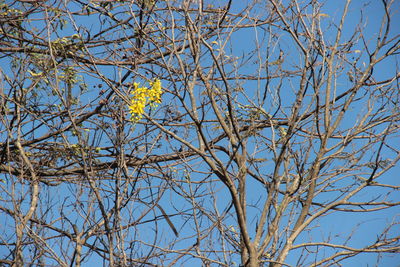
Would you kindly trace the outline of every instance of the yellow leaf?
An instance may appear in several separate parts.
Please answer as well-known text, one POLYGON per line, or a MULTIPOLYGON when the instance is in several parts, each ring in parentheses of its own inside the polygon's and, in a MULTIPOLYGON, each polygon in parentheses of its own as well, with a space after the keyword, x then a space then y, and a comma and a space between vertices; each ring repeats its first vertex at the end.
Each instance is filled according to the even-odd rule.
POLYGON ((28 73, 33 77, 39 77, 43 75, 43 72, 36 73, 30 70, 28 70, 28 73))

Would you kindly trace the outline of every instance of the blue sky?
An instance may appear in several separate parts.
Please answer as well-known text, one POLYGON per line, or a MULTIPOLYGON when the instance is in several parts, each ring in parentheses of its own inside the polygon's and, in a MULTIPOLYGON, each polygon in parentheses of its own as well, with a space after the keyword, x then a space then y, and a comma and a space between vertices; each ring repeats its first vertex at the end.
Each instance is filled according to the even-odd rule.
MULTIPOLYGON (((325 217, 310 225, 310 230, 301 234, 296 243, 304 242, 312 238, 313 242, 322 241, 328 238, 339 243, 345 239, 350 230, 354 229, 354 235, 347 245, 361 248, 375 240, 377 233, 393 220, 398 222, 400 211, 399 206, 369 214, 341 212, 325 217)), ((249 28, 233 33, 231 39, 226 45, 226 55, 233 58, 249 57, 252 61, 238 70, 241 75, 267 75, 264 70, 258 71, 258 67, 263 63, 256 56, 250 58, 249 53, 257 46, 261 46, 259 57, 265 59, 269 50, 269 62, 277 59, 281 50, 285 52, 285 61, 282 66, 288 69, 292 69, 303 60, 292 38, 282 32, 275 39, 258 29, 249 28), (273 45, 271 49, 267 49, 269 44, 273 45)), ((376 38, 382 15, 382 3, 378 1, 353 1, 350 6, 341 41, 345 42, 359 26, 363 27, 363 34, 369 48, 373 49, 376 44, 376 38)), ((278 88, 280 80, 275 78, 271 83, 271 93, 265 104, 261 101, 265 80, 239 82, 231 81, 230 87, 240 86, 244 88, 243 94, 237 94, 237 105, 250 105, 249 100, 257 106, 263 104, 262 108, 269 114, 273 114, 278 108, 274 88, 278 88)), ((77 212, 79 208, 73 207, 74 197, 79 198, 85 209, 90 209, 89 202, 93 196, 81 194, 83 189, 68 185, 57 188, 44 186, 44 195, 57 200, 53 203, 59 204, 65 200, 72 220, 81 227, 85 226, 77 212)), ((88 87, 87 91, 77 86, 73 88, 73 95, 81 99, 80 105, 89 105, 82 112, 90 111, 101 99, 100 90, 108 90, 107 85, 96 76, 88 75, 83 71, 79 73, 88 87)), ((321 25, 326 28, 324 35, 326 43, 333 43, 337 27, 332 22, 337 24, 340 19, 344 1, 323 1, 324 5, 321 11, 328 16, 321 19, 321 25)), ((259 215, 258 203, 265 199, 265 191, 258 182, 250 180, 248 184, 248 204, 256 206, 249 208, 249 229, 254 232, 252 223, 259 215)), ((210 209, 215 204, 221 212, 230 204, 229 194, 220 182, 209 183, 217 193, 215 199, 203 198, 199 197, 198 202, 210 209)), ((171 190, 162 197, 160 204, 165 211, 172 214, 188 209, 191 205, 171 190)), ((90 129, 95 124, 86 123, 81 127, 90 130, 83 133, 91 147, 103 147, 103 153, 107 154, 105 147, 113 147, 113 132, 104 131, 103 138, 97 138, 90 129)), ((283 101, 283 110, 289 113, 299 82, 298 77, 284 79, 280 96, 283 101)), ((398 55, 378 64, 374 71, 374 78, 381 80, 385 80, 393 76, 398 70, 398 55)), ((147 64, 126 81, 139 82, 143 85, 157 74, 168 77, 168 73, 155 65, 147 64)), ((171 168, 171 176, 177 180, 184 179, 193 166, 207 173, 205 165, 194 159, 188 166, 182 165, 171 168)), ((371 254, 354 257, 343 262, 344 266, 375 266, 376 255, 371 254)), ((248 148, 256 152, 254 156, 268 159, 265 163, 259 165, 268 173, 274 166, 273 155, 251 143, 248 148)), ((150 243, 153 236, 154 226, 146 224, 136 226, 129 234, 142 238, 150 243)), ((341 127, 351 127, 365 108, 366 103, 358 102, 352 107, 353 113, 348 114, 341 127)), ((108 78, 118 81, 125 72, 124 67, 108 66, 100 66, 99 71, 108 78)), ((175 104, 179 105, 179 100, 166 93, 163 97, 163 104, 152 110, 154 117, 161 119, 168 105, 175 104)), ((92 35, 102 29, 98 22, 99 17, 81 17, 77 22, 78 26, 86 26, 92 35)), ((167 141, 163 136, 160 148, 154 149, 154 153, 171 153, 178 150, 182 144, 176 141, 167 141)), ((194 226, 187 224, 180 216, 170 216, 181 236, 190 235, 194 226)), ((399 166, 396 166, 378 179, 387 184, 398 185, 399 166)), ((360 57, 359 67, 363 68, 363 61, 368 63, 368 57, 363 48, 361 40, 358 45, 352 47, 351 52, 354 58, 360 57)), ((62 30, 58 29, 51 36, 51 40, 72 35, 76 33, 72 24, 68 23, 62 30)), ((137 141, 144 129, 139 122, 139 125, 127 125, 126 136, 137 141)), ((176 238, 171 234, 168 224, 158 225, 163 233, 159 240, 159 244, 166 244, 176 238)), ((400 256, 384 254, 378 266, 394 266, 400 262, 400 256)), ((370 189, 353 200, 370 199, 372 195, 383 197, 388 192, 370 189)), ((346 75, 338 77, 338 95, 352 85, 346 75)), ((47 99, 42 103, 54 105, 55 111, 60 104, 58 96, 47 95, 44 91, 41 99, 47 99)), ((152 179, 152 173, 157 174, 155 170, 149 170, 148 176, 140 185, 163 185, 165 181, 152 179)), ((8 57, 0 59, 3 73, 12 76, 8 57)), ((300 255, 296 250, 287 257, 287 263, 295 267, 300 255)), ((142 158, 146 153, 139 151, 134 151, 134 144, 127 144, 127 151, 142 158)), ((192 244, 195 237, 179 241, 176 247, 186 247, 192 244)), ((400 3, 396 2, 393 7, 394 13, 393 21, 399 21, 400 3)), ((206 133, 212 137, 217 136, 220 132, 210 123, 206 133)), ((322 202, 328 202, 330 197, 337 197, 337 192, 316 197, 322 202)), ((234 215, 230 214, 224 222, 228 225, 237 226, 234 215)), ((195 181, 203 180, 208 175, 196 172, 191 178, 195 181)), ((196 135, 188 130, 186 140, 196 144, 196 135)), ((87 266, 97 263, 102 264, 93 253, 91 258, 86 262, 87 266)), ((398 24, 392 23, 391 37, 400 33, 398 24)), ((207 52, 201 62, 207 67, 212 62, 207 52)), ((217 36, 211 40, 216 40, 215 49, 226 40, 217 36)), ((399 135, 394 135, 391 142, 398 150, 399 135)), ((153 213, 149 213, 144 219, 150 219, 162 214, 157 210, 153 213)), ((65 138, 72 144, 78 140, 75 135, 71 134, 65 138)), ((232 11, 239 10, 245 5, 235 1, 232 11)), ((197 104, 201 105, 204 98, 199 87, 197 104)), ((386 196, 391 200, 400 199, 397 192, 386 196)), ((163 80, 163 85, 169 90, 174 91, 173 85, 163 80)), ((210 109, 206 113, 206 119, 216 119, 210 109)), ((112 196, 105 193, 104 200, 108 203, 112 203, 112 196)), ((35 133, 40 136, 46 132, 48 128, 44 127, 35 133)), ((46 28, 38 22, 34 22, 31 27, 46 28)), ((270 137, 274 134, 269 130, 264 130, 264 135, 270 137)), ((190 185, 182 183, 182 189, 190 191, 190 185)), ((129 46, 128 42, 113 47, 117 52, 122 45, 129 46)), ((400 229, 396 225, 390 234, 395 235, 400 229)), ((128 87, 121 87, 120 90, 128 96, 128 87)), ((234 70, 235 64, 226 67, 227 72, 234 70)), ((276 118, 283 118, 285 112, 279 111, 276 118)), ((355 148, 363 145, 365 141, 355 142, 355 148)), ((346 162, 336 161, 333 169, 346 162)), ((112 188, 113 180, 102 185, 112 188)), ((142 198, 149 199, 151 195, 146 191, 142 198)), ((366 160, 374 157, 366 150, 366 160)), ((343 185, 350 182, 344 179, 337 183, 343 185)), ((110 126, 114 126, 112 119, 106 119, 110 126)), ((132 212, 135 216, 139 215, 142 209, 132 212)), ((116 96, 112 101, 119 102, 125 104, 116 96)), ((395 156, 387 150, 387 157, 391 158, 395 156)), ((220 142, 222 146, 229 146, 228 142, 220 142)), ((32 16, 40 19, 42 13, 32 16)), ((188 55, 186 59, 189 64, 192 59, 188 55)), ((270 73, 278 70, 271 66, 270 73)), ((178 82, 179 87, 184 89, 184 84, 178 82)), ((93 48, 92 52, 104 52, 93 48)), ((221 152, 220 158, 227 159, 221 152)), ((324 250, 317 257, 323 257, 324 250)), ((260 17, 268 15, 260 12, 260 17)), ((283 222, 280 231, 286 226, 283 222)), ((22 186, 20 190, 29 191, 22 186)), ((238 263, 239 256, 233 260, 238 263)), ((377 149, 375 145, 369 149, 377 149)), ((185 104, 190 102, 185 98, 185 104)), ((0 247, 2 257, 6 251, 2 252, 0 247)), ((222 87, 223 83, 216 83, 222 87)), ((32 126, 28 125, 26 131, 32 126)), ((107 161, 108 157, 101 159, 107 161)))

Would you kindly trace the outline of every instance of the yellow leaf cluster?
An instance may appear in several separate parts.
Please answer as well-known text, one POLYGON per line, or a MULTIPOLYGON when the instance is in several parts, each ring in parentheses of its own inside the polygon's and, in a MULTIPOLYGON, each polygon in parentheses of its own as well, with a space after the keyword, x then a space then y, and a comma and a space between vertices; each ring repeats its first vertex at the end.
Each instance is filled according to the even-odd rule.
POLYGON ((162 92, 161 81, 158 79, 156 79, 152 82, 150 82, 151 90, 148 90, 148 94, 149 100, 151 103, 161 103, 161 98, 162 92))
POLYGON ((146 105, 151 104, 149 105, 155 106, 159 103, 161 103, 161 99, 162 91, 161 82, 159 79, 155 79, 149 82, 151 88, 144 87, 140 87, 140 83, 134 83, 134 87, 131 93, 130 104, 128 105, 129 111, 131 115, 131 120, 135 122, 141 119, 145 113, 145 109, 146 105))

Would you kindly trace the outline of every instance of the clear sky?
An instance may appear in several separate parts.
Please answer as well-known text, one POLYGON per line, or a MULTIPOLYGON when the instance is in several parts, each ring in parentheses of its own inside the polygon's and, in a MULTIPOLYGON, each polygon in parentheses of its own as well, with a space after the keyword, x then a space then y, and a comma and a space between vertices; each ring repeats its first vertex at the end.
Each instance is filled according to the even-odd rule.
MULTIPOLYGON (((215 36, 209 42, 217 52, 218 46, 225 45, 226 57, 235 58, 238 65, 232 64, 227 67, 226 72, 235 71, 233 67, 240 66, 237 71, 241 75, 268 75, 260 69, 261 62, 258 58, 267 58, 271 62, 277 60, 281 51, 284 51, 285 60, 280 67, 294 70, 302 59, 294 41, 287 33, 273 38, 264 31, 254 28, 247 28, 234 32, 229 40, 215 36), (241 65, 241 58, 251 58, 251 62, 241 65), (251 53, 259 46, 259 55, 253 56, 251 53), (267 46, 272 38, 273 48, 267 46)), ((371 213, 337 212, 326 216, 311 224, 309 228, 300 235, 295 244, 308 241, 319 242, 329 240, 333 243, 342 244, 349 233, 353 232, 351 240, 345 241, 346 245, 361 249, 367 244, 374 243, 378 234, 391 222, 399 223, 400 206, 371 213)), ((351 3, 340 42, 346 43, 357 29, 362 29, 364 44, 361 37, 355 46, 351 47, 348 58, 359 58, 359 67, 368 62, 368 56, 363 48, 365 43, 370 49, 374 49, 383 13, 382 1, 357 1, 351 3)), ((81 194, 89 191, 69 185, 50 187, 43 185, 43 194, 56 204, 54 214, 61 215, 62 201, 66 203, 69 219, 82 228, 85 224, 72 206, 76 196, 88 210, 93 195, 81 194)), ((277 95, 272 88, 278 88, 281 81, 275 78, 270 84, 269 101, 261 102, 263 89, 266 85, 266 80, 257 80, 229 83, 232 88, 240 86, 244 88, 244 92, 235 99, 238 105, 260 105, 269 114, 274 114, 278 110, 277 95)), ((102 97, 98 92, 103 90, 108 91, 108 86, 99 78, 99 74, 93 75, 82 68, 78 73, 88 88, 73 87, 73 95, 80 99, 80 112, 84 113, 92 110, 102 97)), ((80 32, 93 36, 104 28, 99 22, 100 16, 83 16, 73 23, 69 22, 61 29, 49 33, 40 20, 29 25, 38 28, 41 36, 50 35, 52 41, 62 37, 71 36, 85 27, 90 30, 80 32)), ((345 1, 328 0, 323 2, 321 25, 324 32, 325 43, 333 43, 345 1)), ((101 139, 90 130, 96 123, 88 123, 81 126, 88 131, 82 133, 91 147, 103 148, 102 153, 109 156, 99 159, 107 162, 111 155, 107 149, 113 146, 115 130, 112 116, 104 121, 109 123, 110 130, 105 130, 101 139)), ((260 209, 259 204, 266 198, 265 191, 258 182, 250 180, 248 184, 248 195, 250 232, 254 235, 255 228, 253 222, 259 218, 260 209)), ((189 177, 196 181, 209 178, 205 164, 193 159, 188 165, 179 165, 170 169, 172 179, 183 180, 189 177), (197 170, 191 178, 192 168, 197 170)), ((214 204, 221 213, 230 203, 230 195, 220 182, 210 183, 208 190, 216 190, 216 199, 198 199, 204 207, 212 209, 214 204)), ((143 69, 140 69, 125 82, 140 82, 142 86, 149 86, 148 81, 160 74, 168 78, 168 73, 157 65, 143 64, 143 69)), ((159 203, 167 213, 174 214, 188 208, 188 203, 172 190, 168 190, 159 203)), ((298 87, 299 77, 284 79, 281 93, 282 109, 289 113, 298 87)), ((374 78, 381 81, 391 78, 398 72, 399 56, 397 55, 378 64, 374 71, 374 78)), ((181 104, 177 98, 166 92, 159 107, 146 108, 149 114, 160 120, 168 107, 181 104)), ((249 148, 257 158, 265 158, 266 162, 260 165, 265 173, 270 173, 274 165, 274 156, 251 142, 249 148)), ((372 188, 357 196, 353 201, 371 200, 371 194, 378 198, 393 201, 400 199, 399 191, 389 194, 372 188)), ((342 266, 376 266, 377 254, 364 254, 344 261, 342 266)), ((183 145, 177 141, 167 140, 168 136, 162 135, 160 146, 153 149, 150 153, 175 153, 183 145)), ((98 72, 108 78, 117 81, 126 73, 126 66, 98 66, 98 72)), ((365 109, 367 103, 357 102, 340 127, 351 127, 365 109)), ((154 229, 148 224, 140 224, 128 233, 151 243, 154 229)), ((398 164, 378 179, 386 184, 399 185, 400 166, 398 164)), ((186 223, 184 217, 170 216, 182 237, 194 230, 193 225, 186 223)), ((399 266, 400 255, 387 253, 382 255, 378 266, 399 266)), ((47 95, 43 92, 38 92, 43 94, 41 102, 56 110, 61 106, 58 95, 47 95)), ((144 141, 139 145, 127 144, 127 152, 132 156, 144 157, 150 154, 140 149, 145 146, 144 141)), ((164 232, 159 242, 165 244, 176 238, 165 221, 159 227, 164 232)), ((127 139, 133 140, 147 129, 139 124, 127 127, 127 139)), ((347 90, 352 83, 345 74, 337 78, 337 94, 347 90)), ((3 56, 0 60, 2 74, 13 76, 9 57, 3 56)), ((197 136, 190 128, 179 132, 185 140, 194 144, 198 143, 197 136)), ((288 264, 295 267, 302 251, 293 250, 287 259, 288 264)), ((92 254, 83 266, 104 264, 96 254, 92 254)), ((392 23, 389 38, 394 37, 399 39, 400 28, 399 23, 392 23)), ((317 195, 317 200, 326 204, 339 193, 317 195)), ((393 21, 400 21, 400 1, 396 1, 393 8, 393 21)), ((0 219, 2 233, 6 232, 8 227, 13 227, 11 218, 0 219)), ((139 184, 144 188, 148 186, 162 185, 164 181, 149 179, 139 184)), ((186 247, 192 245, 195 238, 186 238, 177 243, 176 247, 186 247)), ((232 13, 243 9, 247 2, 233 1, 232 13)), ((213 124, 208 124, 207 134, 213 137, 218 136, 220 129, 212 129, 213 124)), ((392 146, 400 150, 399 134, 390 137, 392 146)), ((128 46, 129 42, 121 42, 110 48, 118 54, 121 48, 128 46)), ((224 222, 238 229, 234 215, 229 215, 224 222)), ((143 217, 143 221, 162 215, 160 209, 143 217)), ((210 54, 205 52, 201 62, 206 66, 212 62, 210 54)), ((362 146, 366 140, 361 140, 347 150, 349 157, 353 149, 362 146)), ((164 78, 163 86, 171 92, 177 89, 164 78)), ((65 137, 73 145, 78 142, 77 137, 70 133, 65 137)), ((200 107, 204 98, 200 92, 204 89, 199 85, 197 103, 200 107)), ((10 249, 0 245, 0 257, 6 257, 10 249)), ((317 257, 317 261, 330 253, 329 249, 320 250, 317 257)), ((397 237, 400 229, 396 224, 388 234, 397 237)), ((205 114, 205 120, 216 119, 210 108, 205 114)), ((35 136, 40 136, 46 133, 48 128, 44 127, 35 131, 35 136)), ((90 51, 101 55, 103 47, 95 48, 95 43, 90 51)), ((128 87, 121 86, 120 91, 123 96, 128 96, 128 87)), ((364 151, 366 159, 374 160, 374 155, 369 151, 364 151)), ((7 133, 2 126, 1 142, 7 139, 7 133)), ((112 103, 123 103, 120 97, 115 96, 112 103)), ((12 184, 3 184, 4 191, 11 190, 12 184)), ((42 18, 43 13, 31 14, 31 18, 42 18)), ((278 111, 277 119, 283 119, 285 112, 278 111)), ((342 162, 336 160, 331 169, 338 167, 342 162)), ((128 31, 123 34, 114 31, 114 35, 135 34, 128 31)), ((20 192, 29 192, 24 186, 19 186, 20 192)), ((186 184, 179 189, 191 190, 190 186, 186 184)), ((349 180, 338 181, 338 185, 345 185, 349 180)), ((137 211, 126 211, 139 216, 141 209, 137 211)), ((219 145, 229 147, 228 141, 223 141, 219 145)), ((142 198, 151 198, 150 194, 146 191, 142 198)), ((387 148, 387 158, 394 157, 387 148)), ((113 195, 103 201, 111 203, 113 195)), ((25 130, 32 128, 34 124, 27 124, 25 130)), ((150 169, 149 178, 153 172, 159 174, 154 169, 150 169)), ((182 107, 172 112, 184 112, 182 107)), ((263 132, 269 138, 275 134, 263 132)), ((113 182, 103 184, 112 188, 113 182)), ((0 199, 7 199, 6 195, 0 195, 0 199)), ((188 55, 186 63, 190 64, 191 60, 188 55)), ((5 91, 10 92, 10 87, 5 86, 5 91)), ((131 175, 136 176, 135 170, 131 170, 131 175)), ((282 224, 280 230, 283 231, 286 225, 282 224)), ((312 95, 307 95, 307 100, 312 99, 312 95)), ((234 260, 239 263, 239 254, 234 260)), ((29 69, 37 74, 39 70, 29 69)), ((292 146, 300 151, 300 146, 292 146)), ((265 15, 260 11, 261 18, 265 15)), ((184 87, 184 82, 178 85, 184 87)), ((221 158, 227 160, 221 153, 221 158)), ((316 245, 315 250, 321 249, 316 245)), ((289 221, 288 216, 284 221, 289 221)), ((217 84, 223 86, 222 82, 217 84)))

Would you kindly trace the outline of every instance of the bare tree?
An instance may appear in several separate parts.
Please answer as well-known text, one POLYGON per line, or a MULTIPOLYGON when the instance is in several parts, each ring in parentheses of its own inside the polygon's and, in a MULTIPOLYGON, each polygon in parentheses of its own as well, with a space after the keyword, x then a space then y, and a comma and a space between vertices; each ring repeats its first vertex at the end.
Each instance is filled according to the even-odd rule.
POLYGON ((122 1, 66 1, 2 1, 0 7, 0 48, 1 62, 0 109, 1 185, 0 205, 1 217, 0 264, 6 266, 75 266, 99 264, 117 266, 337 266, 369 254, 368 263, 379 265, 400 251, 397 216, 399 183, 395 173, 400 156, 399 137, 400 105, 398 56, 400 49, 400 36, 395 24, 400 9, 395 0, 372 1, 362 6, 358 1, 231 1, 183 1, 161 0, 122 1), (378 220, 372 228, 366 229, 371 220, 378 220))

